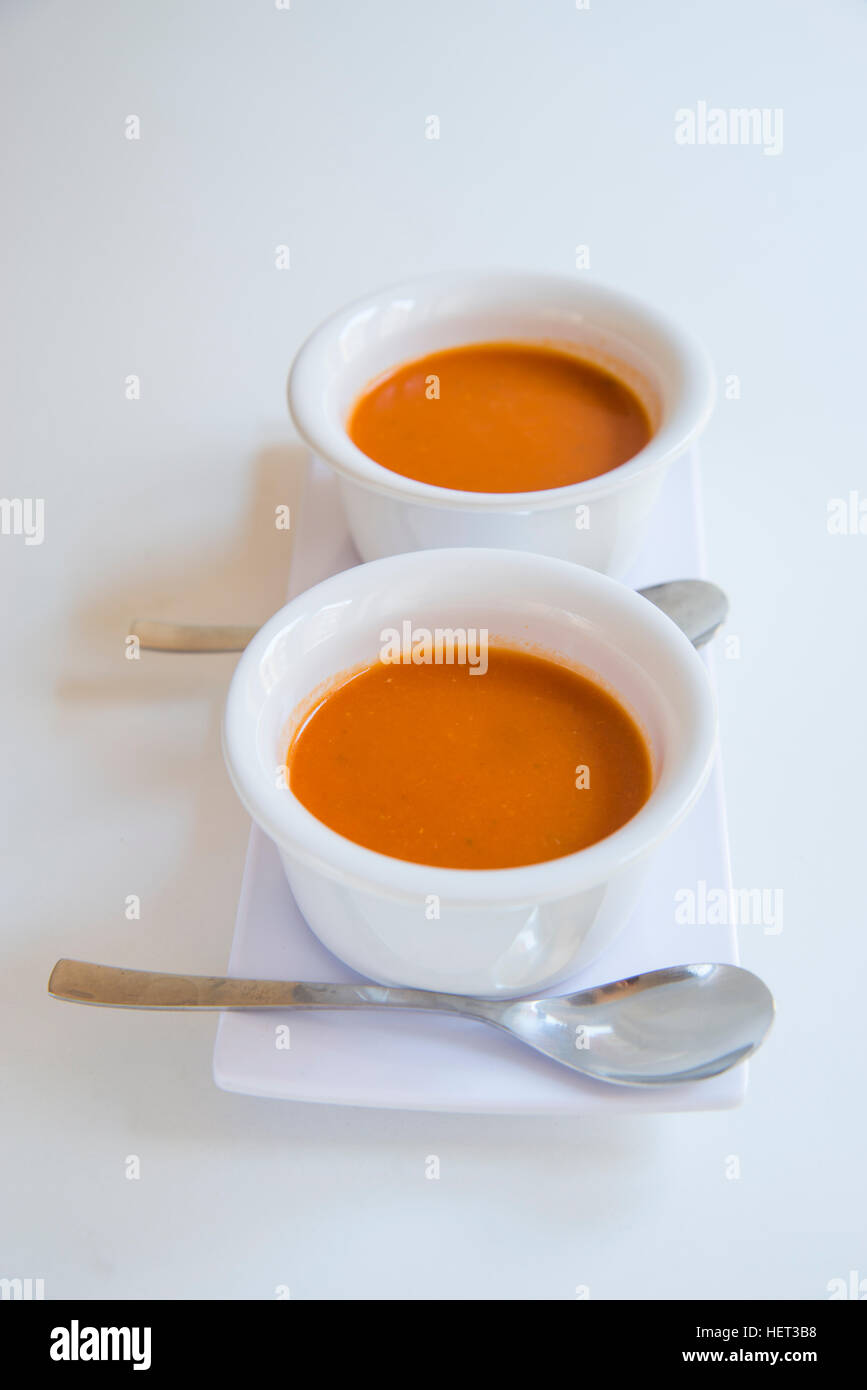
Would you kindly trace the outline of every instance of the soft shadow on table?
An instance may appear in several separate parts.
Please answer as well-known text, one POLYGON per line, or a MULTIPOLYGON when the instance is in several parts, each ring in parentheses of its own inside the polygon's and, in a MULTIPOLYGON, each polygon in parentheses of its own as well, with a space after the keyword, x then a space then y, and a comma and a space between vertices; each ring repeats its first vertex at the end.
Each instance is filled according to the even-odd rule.
MULTIPOLYGON (((214 1086, 211 1069, 216 1016, 97 1009, 45 999, 39 1050, 22 1063, 45 1094, 57 1127, 65 1128, 65 1114, 86 1120, 88 1144, 96 1151, 160 1154, 162 1163, 197 1165, 207 1154, 230 1188, 245 1187, 255 1172, 268 1184, 262 1164, 277 1158, 285 1178, 327 1160, 334 1165, 334 1208, 340 1210, 340 1173, 355 1174, 383 1164, 396 1172, 396 1201, 406 1201, 407 1176, 421 1172, 426 1155, 439 1155, 450 1175, 459 1169, 470 1187, 478 1183, 478 1201, 485 1201, 488 1172, 509 1190, 509 1209, 537 1222, 539 1234, 562 1240, 565 1232, 604 1231, 637 1215, 668 1141, 669 1117, 662 1115, 564 1117, 448 1114, 300 1104, 224 1093, 214 1086), (552 1210, 551 1189, 560 1192, 563 1204, 552 1210), (541 1161, 547 1176, 545 1185, 536 1181, 541 1161), (63 1055, 58 1055, 57 1036, 63 1037, 63 1055)), ((171 952, 155 944, 146 958, 172 966, 171 952)), ((727 1128, 730 1115, 689 1118, 727 1128)), ((187 941, 182 958, 189 964, 196 949, 187 941)), ((225 904, 227 920, 233 915, 234 902, 225 904)), ((346 1021, 335 1016, 334 1027, 346 1027, 346 1021)))
MULTIPOLYGON (((165 546, 156 557, 136 552, 93 595, 68 633, 56 693, 56 719, 80 781, 80 798, 69 797, 68 814, 85 827, 89 863, 76 878, 76 892, 40 937, 44 980, 33 984, 52 1009, 44 1018, 50 1030, 90 1031, 43 993, 54 958, 66 956, 144 968, 215 973, 226 970, 250 822, 234 793, 223 763, 220 735, 222 709, 238 654, 195 655, 142 652, 138 661, 124 658, 124 640, 132 617, 257 623, 285 603, 293 533, 275 528, 275 506, 289 504, 295 519, 306 465, 305 449, 277 446, 262 450, 248 464, 248 494, 234 536, 222 537, 218 549, 187 547, 167 559, 165 546), (125 905, 129 894, 140 896, 140 920, 126 920, 125 905)), ((105 1026, 96 1032, 123 1042, 105 1011, 98 1011, 105 1026)), ((82 1060, 98 1073, 105 1065, 105 1054, 82 1060)), ((209 1059, 199 1081, 211 1087, 209 1059)), ((198 1020, 212 1033, 214 1020, 198 1020)))
POLYGON ((249 495, 235 535, 192 550, 185 547, 174 555, 131 554, 128 570, 111 574, 93 593, 70 637, 69 647, 57 693, 59 701, 138 701, 199 691, 217 673, 231 672, 238 655, 191 655, 142 652, 139 661, 126 660, 124 643, 132 618, 196 622, 256 623, 264 621, 284 603, 299 500, 306 470, 307 450, 299 445, 272 445, 261 450, 250 463, 249 495), (292 508, 292 530, 278 530, 275 524, 275 507, 286 504, 292 508))
MULTIPOLYGON (((224 1093, 216 1089, 210 1076, 215 1017, 89 1008, 42 997, 38 1040, 19 1064, 52 1115, 53 1132, 86 1134, 86 1151, 113 1182, 121 1155, 138 1154, 152 1171, 166 1172, 195 1205, 195 1176, 206 1163, 210 1182, 231 1195, 236 1211, 258 1211, 262 1200, 273 1203, 272 1222, 289 1232, 309 1223, 353 1221, 359 1193, 391 1173, 391 1197, 377 1196, 384 1215, 392 1204, 409 1219, 435 1188, 448 1198, 441 1229, 486 1226, 495 1215, 532 1227, 534 1242, 561 1245, 637 1222, 673 1141, 670 1118, 662 1115, 605 1117, 485 1116, 383 1111, 290 1103, 224 1093), (311 1174, 325 1167, 330 1175, 325 1191, 305 1197, 311 1174), (425 1164, 432 1154, 442 1163, 443 1183, 424 1182, 425 1164)), ((731 1116, 689 1116, 693 1124, 717 1124, 722 1135, 731 1116)), ((256 1246, 253 1230, 238 1240, 238 1250, 256 1246)), ((149 958, 156 963, 168 954, 155 945, 149 958)), ((62 1229, 71 1220, 63 1209, 58 1218, 62 1229)))
POLYGON ((285 602, 294 532, 276 529, 275 507, 289 504, 295 527, 308 453, 302 446, 272 446, 261 450, 250 463, 248 497, 235 534, 198 549, 186 547, 174 554, 131 554, 127 571, 116 571, 94 592, 69 635, 56 692, 57 704, 70 742, 76 738, 82 711, 103 713, 105 736, 100 746, 92 746, 88 777, 90 798, 123 803, 124 794, 159 804, 160 798, 185 788, 197 797, 196 822, 202 834, 188 847, 191 855, 201 848, 213 809, 213 788, 227 786, 219 749, 219 734, 223 703, 239 654, 187 654, 140 651, 138 659, 127 659, 127 634, 133 618, 248 624, 263 622, 285 602), (118 730, 130 730, 125 748, 118 747, 118 730), (215 754, 205 763, 204 748, 215 754))

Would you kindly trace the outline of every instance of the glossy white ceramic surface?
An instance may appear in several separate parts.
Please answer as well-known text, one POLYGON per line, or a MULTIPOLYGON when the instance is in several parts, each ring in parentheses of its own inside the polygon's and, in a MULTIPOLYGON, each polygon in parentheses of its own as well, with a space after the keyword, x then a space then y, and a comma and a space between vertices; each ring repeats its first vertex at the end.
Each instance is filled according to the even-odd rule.
POLYGON ((582 279, 523 272, 437 274, 374 293, 331 316, 301 347, 290 375, 287 395, 294 423, 314 454, 337 472, 353 540, 365 561, 411 550, 451 546, 483 546, 527 550, 571 560, 611 574, 622 574, 635 554, 668 467, 695 442, 711 412, 715 387, 710 363, 700 344, 642 301, 582 279), (651 441, 633 459, 601 476, 566 487, 521 493, 461 492, 406 478, 374 462, 354 445, 345 429, 352 406, 367 384, 391 367, 450 346, 487 341, 521 341, 560 347, 615 371, 642 399, 655 430, 651 441))
MULTIPOLYGON (((278 846, 295 898, 311 927, 327 947, 354 968, 377 981, 482 995, 517 995, 554 985, 600 954, 616 935, 632 909, 648 856, 690 809, 708 776, 715 742, 715 707, 705 668, 689 642, 663 614, 629 588, 588 569, 551 558, 502 550, 475 550, 456 558, 451 551, 413 552, 347 570, 300 594, 265 624, 241 657, 228 696, 224 726, 225 757, 234 785, 250 814, 278 846), (292 713, 311 691, 343 670, 378 658, 382 631, 407 619, 420 626, 487 628, 491 636, 543 649, 591 670, 617 692, 643 726, 654 757, 654 790, 643 809, 615 834, 577 854, 523 868, 476 871, 435 868, 390 858, 348 841, 315 818, 297 800, 281 779, 292 713)), ((388 775, 388 747, 383 749, 383 777, 388 775)))

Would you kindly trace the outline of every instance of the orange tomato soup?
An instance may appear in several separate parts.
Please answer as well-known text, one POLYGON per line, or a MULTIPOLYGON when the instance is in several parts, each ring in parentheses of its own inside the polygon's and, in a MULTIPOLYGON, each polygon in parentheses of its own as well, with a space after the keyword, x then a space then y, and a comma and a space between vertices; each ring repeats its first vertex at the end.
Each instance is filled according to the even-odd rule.
POLYGON ((635 456, 651 440, 652 428, 644 406, 633 391, 609 372, 565 352, 532 345, 489 343, 443 350, 397 367, 370 384, 355 403, 347 427, 350 438, 368 457, 400 475, 447 488, 480 492, 524 492, 561 487, 604 474, 635 456))
POLYGON ((651 758, 645 738, 626 709, 596 681, 536 655, 491 646, 485 674, 471 674, 469 665, 375 663, 324 695, 292 739, 286 762, 291 791, 316 818, 352 841, 389 856, 428 865, 468 869, 496 869, 551 860, 590 846, 627 822, 649 798, 652 782, 651 758))

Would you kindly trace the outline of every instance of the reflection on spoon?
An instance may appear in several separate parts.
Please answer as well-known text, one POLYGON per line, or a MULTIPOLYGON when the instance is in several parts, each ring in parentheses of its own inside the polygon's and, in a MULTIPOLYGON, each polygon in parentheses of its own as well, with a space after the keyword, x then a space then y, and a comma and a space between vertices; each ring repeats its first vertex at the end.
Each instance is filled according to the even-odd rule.
POLYGON ((774 1020, 774 1002, 769 990, 757 976, 736 965, 703 963, 670 967, 566 995, 516 1000, 493 1000, 368 984, 287 982, 169 974, 125 969, 64 959, 56 963, 48 984, 49 994, 66 1001, 141 1009, 198 1010, 255 1009, 399 1009, 456 1014, 492 1025, 572 1070, 606 1082, 630 1086, 650 1086, 702 1079, 719 1074, 745 1059, 759 1047, 774 1020))

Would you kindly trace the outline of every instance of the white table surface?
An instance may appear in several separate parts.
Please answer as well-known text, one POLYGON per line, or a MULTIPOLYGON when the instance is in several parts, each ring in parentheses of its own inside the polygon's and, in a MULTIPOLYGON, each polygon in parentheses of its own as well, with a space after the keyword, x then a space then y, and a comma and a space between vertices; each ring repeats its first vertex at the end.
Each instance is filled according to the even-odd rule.
POLYGON ((856 4, 737 0, 723 6, 541 0, 292 2, 292 9, 210 0, 7 4, 0 17, 3 148, 2 495, 45 498, 44 544, 1 534, 3 752, 0 1199, 0 1277, 44 1278, 46 1296, 270 1298, 283 1285, 297 1298, 571 1298, 585 1284, 592 1298, 826 1297, 828 1280, 867 1270, 865 1233, 864 594, 867 536, 828 535, 827 500, 867 486, 863 429, 865 10, 856 4), (575 1120, 390 1113, 285 1104, 218 1092, 209 1075, 214 1019, 76 1009, 47 999, 46 976, 58 955, 217 973, 226 963, 248 828, 221 766, 218 724, 232 657, 123 659, 130 616, 261 620, 282 600, 291 538, 273 527, 274 506, 291 501, 300 455, 283 407, 284 376, 297 345, 323 314, 370 287, 433 267, 525 264, 576 275, 575 246, 589 246, 591 273, 660 302, 706 340, 723 388, 703 449, 709 570, 729 590, 740 653, 718 661, 735 886, 784 890, 784 930, 742 929, 742 959, 771 983, 781 1010, 773 1038, 754 1063, 746 1105, 736 1112, 575 1120), (784 109, 784 151, 675 144, 674 111, 698 103, 784 109), (141 377, 141 400, 124 399, 130 374, 141 377), (290 246, 290 270, 274 268, 277 246, 290 246), (128 115, 141 120, 138 142, 123 135, 128 115), (430 114, 441 120, 439 141, 424 138, 430 114), (141 897, 140 920, 124 916, 131 894, 141 897), (128 1155, 140 1158, 140 1179, 126 1178, 128 1155))

